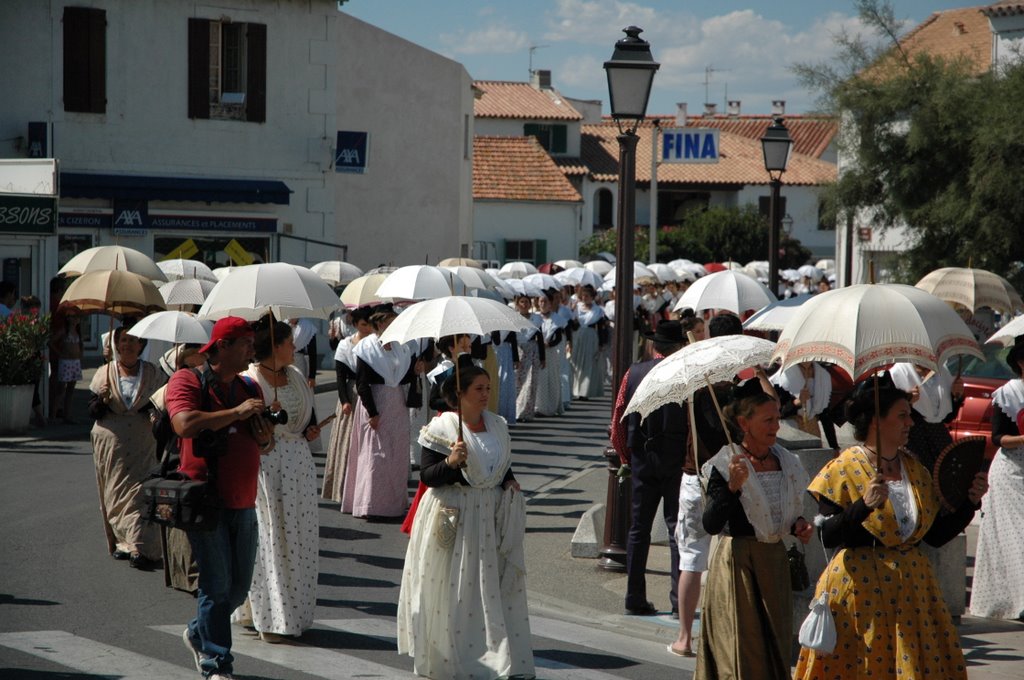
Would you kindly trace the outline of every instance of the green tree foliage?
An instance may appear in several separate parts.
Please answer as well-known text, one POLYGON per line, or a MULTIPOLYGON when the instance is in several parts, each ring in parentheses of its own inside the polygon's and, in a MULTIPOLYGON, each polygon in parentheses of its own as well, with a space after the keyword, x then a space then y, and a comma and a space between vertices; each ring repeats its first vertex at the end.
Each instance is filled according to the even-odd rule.
POLYGON ((981 75, 967 58, 943 59, 922 53, 906 54, 897 41, 904 28, 896 19, 890 3, 877 0, 861 0, 855 3, 862 21, 873 31, 870 38, 838 36, 839 56, 830 64, 799 64, 792 69, 806 85, 819 91, 821 104, 843 121, 839 144, 845 158, 851 159, 828 194, 832 215, 854 214, 871 219, 877 229, 905 224, 912 238, 896 276, 912 283, 931 270, 945 266, 971 266, 993 270, 1020 286, 1024 280, 1019 268, 1024 236, 1019 224, 1024 212, 1024 196, 1019 188, 1024 180, 1024 122, 1018 107, 1024 92, 1024 66, 1017 65, 981 75))
MULTIPOLYGON (((768 222, 752 205, 739 208, 715 207, 693 212, 686 216, 681 226, 668 226, 658 229, 657 248, 658 262, 665 262, 682 258, 701 263, 731 261, 745 263, 754 260, 766 260, 768 255, 768 222)), ((615 253, 617 232, 612 229, 595 235, 580 245, 580 257, 585 260, 592 259, 601 251, 615 253)), ((785 239, 782 244, 785 254, 780 258, 780 267, 799 267, 810 259, 811 253, 795 239, 785 239)), ((649 230, 646 225, 635 229, 634 250, 638 260, 646 260, 649 249, 649 230)))

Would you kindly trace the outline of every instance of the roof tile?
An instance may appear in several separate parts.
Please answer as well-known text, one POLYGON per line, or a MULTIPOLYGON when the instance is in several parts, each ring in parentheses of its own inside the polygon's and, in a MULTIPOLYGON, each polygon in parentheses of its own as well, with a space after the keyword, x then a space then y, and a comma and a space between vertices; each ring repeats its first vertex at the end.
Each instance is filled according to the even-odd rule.
POLYGON ((474 86, 482 93, 474 100, 474 116, 482 118, 503 118, 575 121, 582 120, 582 115, 563 97, 553 89, 537 89, 528 83, 503 81, 475 81, 474 86))
MULTIPOLYGON (((793 152, 812 156, 818 158, 826 151, 838 131, 838 124, 835 118, 823 116, 784 115, 785 124, 794 143, 793 152)), ((773 120, 773 115, 751 115, 737 116, 717 115, 710 117, 692 117, 687 120, 687 127, 715 128, 728 133, 759 141, 773 120)), ((674 127, 674 116, 660 116, 648 115, 645 125, 656 118, 661 120, 661 128, 674 127)))
POLYGON ((582 198, 553 160, 533 137, 474 136, 473 178, 473 198, 515 201, 556 201, 579 202, 582 198))

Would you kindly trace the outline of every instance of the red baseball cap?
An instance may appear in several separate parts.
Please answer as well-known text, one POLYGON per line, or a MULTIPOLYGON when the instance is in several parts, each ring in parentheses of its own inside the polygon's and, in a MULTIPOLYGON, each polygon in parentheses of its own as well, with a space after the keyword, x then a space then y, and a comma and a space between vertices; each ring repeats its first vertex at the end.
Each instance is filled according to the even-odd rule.
POLYGON ((216 322, 211 333, 210 341, 198 351, 202 353, 207 353, 220 340, 230 340, 255 335, 247 321, 240 317, 230 316, 221 319, 216 322))

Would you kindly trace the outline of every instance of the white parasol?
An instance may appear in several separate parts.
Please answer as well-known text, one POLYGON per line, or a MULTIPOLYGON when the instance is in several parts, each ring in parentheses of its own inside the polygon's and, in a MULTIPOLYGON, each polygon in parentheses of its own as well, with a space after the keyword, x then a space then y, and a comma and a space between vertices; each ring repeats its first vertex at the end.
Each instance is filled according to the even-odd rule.
POLYGON ((356 279, 346 286, 340 295, 340 301, 345 307, 350 309, 372 304, 378 304, 387 300, 376 293, 378 289, 388 275, 384 274, 368 274, 356 279))
POLYGON ((522 331, 533 327, 532 322, 505 304, 490 299, 464 296, 449 296, 415 303, 401 312, 380 337, 381 343, 385 344, 393 342, 402 343, 425 338, 439 339, 444 336, 459 334, 487 335, 493 331, 522 331))
POLYGON ((357 278, 363 275, 362 270, 350 263, 343 261, 333 260, 331 261, 324 261, 313 265, 310 269, 319 276, 331 286, 336 287, 350 283, 357 278))
POLYGON ((1013 313, 1017 309, 1010 295, 1012 291, 1016 293, 1006 280, 993 273, 982 269, 950 267, 933 270, 916 283, 915 287, 930 293, 936 297, 952 304, 958 305, 974 312, 983 307, 987 307, 1005 313, 1013 313))
POLYGON ((997 343, 1005 347, 1013 345, 1015 337, 1024 333, 1024 315, 1015 318, 999 329, 985 341, 987 343, 997 343))
POLYGON ((114 270, 135 273, 149 280, 164 281, 168 280, 166 276, 151 258, 137 250, 117 245, 109 245, 89 248, 71 258, 57 273, 70 276, 81 275, 89 272, 114 270))
POLYGON ((603 277, 607 273, 612 270, 613 265, 604 260, 592 260, 583 264, 583 268, 603 277))
POLYGON ((204 279, 215 282, 218 280, 211 269, 205 264, 195 260, 176 258, 177 259, 163 260, 156 263, 157 267, 165 274, 167 281, 172 281, 180 279, 204 279))
POLYGON ((467 290, 480 289, 484 290, 501 291, 502 287, 501 279, 497 279, 480 268, 476 268, 462 265, 456 266, 440 266, 441 269, 454 273, 463 283, 467 290))
POLYGON ((548 274, 538 273, 528 275, 522 278, 522 281, 535 285, 544 290, 561 288, 562 284, 553 276, 548 274))
POLYGON ((540 287, 533 283, 518 279, 509 279, 504 282, 508 288, 512 290, 515 296, 519 296, 538 297, 544 294, 543 290, 540 287))
POLYGON ((659 282, 663 283, 680 281, 680 277, 678 273, 666 264, 660 263, 652 263, 647 265, 647 268, 653 272, 657 278, 659 282))
POLYGON ((160 286, 159 290, 167 305, 202 305, 218 282, 205 279, 191 278, 185 278, 171 281, 160 286))
POLYGON ((757 337, 741 335, 727 335, 691 343, 668 357, 651 369, 638 386, 626 409, 625 414, 636 412, 645 417, 658 408, 673 403, 680 404, 691 397, 699 389, 719 382, 731 380, 742 369, 769 364, 776 344, 757 337))
POLYGON ((538 273, 537 268, 532 264, 521 261, 511 261, 502 266, 499 270, 498 276, 505 279, 520 279, 530 274, 538 273))
POLYGON ((817 361, 835 364, 856 380, 872 369, 898 362, 911 362, 936 371, 952 355, 965 354, 984 358, 970 330, 951 306, 930 294, 911 286, 895 284, 862 284, 820 293, 800 306, 781 334, 774 357, 782 361, 781 370, 802 362, 817 361))
POLYGON ((762 308, 743 323, 743 329, 761 331, 781 331, 789 321, 796 313, 800 306, 812 298, 812 294, 804 294, 793 297, 781 299, 762 308))
MULTIPOLYGON (((635 282, 642 278, 657 279, 657 275, 641 262, 633 262, 633 280, 635 282)), ((604 281, 614 281, 616 276, 616 267, 614 267, 604 275, 604 281)))
POLYGON ((676 304, 673 311, 677 311, 688 308, 698 311, 706 309, 725 309, 741 315, 748 310, 759 310, 777 299, 766 286, 741 271, 726 270, 701 277, 685 291, 676 304))
POLYGON ((580 261, 572 259, 564 259, 553 262, 553 264, 558 266, 565 270, 569 269, 582 267, 583 265, 580 261))
POLYGON ((169 342, 178 344, 185 343, 193 343, 204 344, 209 341, 213 325, 212 321, 198 319, 194 314, 178 311, 164 311, 148 315, 132 326, 130 333, 136 337, 169 342))
POLYGON ((307 317, 326 319, 340 307, 339 300, 331 287, 317 275, 306 268, 278 262, 252 265, 238 268, 218 283, 198 312, 199 318, 218 319, 228 316, 238 316, 250 321, 257 320, 269 312, 278 320, 307 317))
POLYGON ((596 289, 600 289, 604 282, 601 276, 594 271, 584 268, 572 268, 554 275, 555 279, 563 285, 591 285, 596 289))
POLYGON ((408 300, 423 300, 465 293, 466 287, 461 278, 452 272, 438 267, 427 265, 411 265, 402 267, 388 275, 377 290, 377 295, 386 298, 408 300))

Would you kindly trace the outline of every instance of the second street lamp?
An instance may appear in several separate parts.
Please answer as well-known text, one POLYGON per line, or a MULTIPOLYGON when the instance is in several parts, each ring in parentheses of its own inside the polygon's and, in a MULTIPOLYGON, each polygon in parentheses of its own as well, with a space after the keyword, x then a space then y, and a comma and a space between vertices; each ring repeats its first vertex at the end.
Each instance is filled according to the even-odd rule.
POLYGON ((781 186, 781 177, 787 166, 793 143, 781 116, 776 117, 761 139, 765 168, 769 175, 771 193, 770 206, 769 255, 769 289, 778 296, 779 250, 779 235, 782 218, 782 211, 780 194, 781 186))
MULTIPOLYGON (((609 87, 611 115, 618 125, 619 160, 616 271, 615 280, 616 299, 612 389, 616 392, 633 359, 633 314, 632 305, 635 222, 635 166, 638 137, 635 130, 645 116, 654 75, 660 66, 652 57, 649 43, 638 36, 643 30, 634 26, 623 29, 627 36, 616 42, 612 58, 604 63, 609 87)), ((609 475, 604 536, 600 563, 603 568, 623 571, 625 567, 625 545, 629 522, 629 496, 620 492, 622 487, 629 489, 629 483, 621 483, 618 477, 619 459, 612 448, 608 454, 609 475)))

